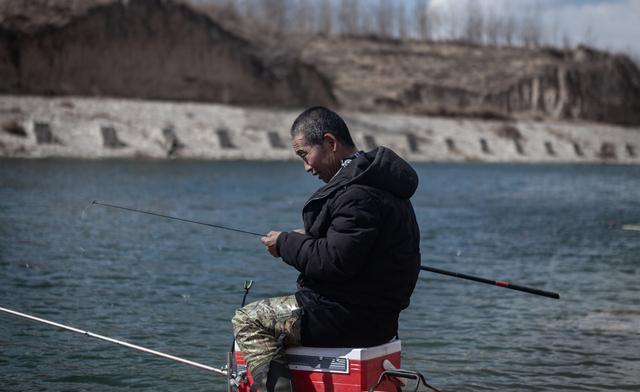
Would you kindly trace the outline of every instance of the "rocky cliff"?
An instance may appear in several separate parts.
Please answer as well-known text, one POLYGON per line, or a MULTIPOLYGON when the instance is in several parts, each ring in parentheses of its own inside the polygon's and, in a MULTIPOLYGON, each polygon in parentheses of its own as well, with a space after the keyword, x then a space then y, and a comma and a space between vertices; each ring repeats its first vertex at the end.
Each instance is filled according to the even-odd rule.
POLYGON ((303 51, 302 57, 304 61, 315 64, 321 72, 330 79, 337 100, 350 109, 371 111, 382 109, 412 113, 490 117, 524 117, 538 119, 576 119, 625 124, 640 124, 640 71, 626 56, 606 54, 582 47, 569 51, 499 47, 476 46, 448 43, 435 43, 348 39, 318 39, 310 43, 303 51))
POLYGON ((316 38, 291 42, 290 37, 266 47, 264 42, 240 33, 247 27, 234 29, 235 20, 221 20, 176 0, 0 0, 0 93, 9 94, 108 96, 135 98, 181 100, 275 107, 300 107, 312 104, 324 104, 348 110, 519 119, 585 120, 630 125, 640 125, 640 70, 626 56, 606 54, 586 48, 564 51, 549 49, 475 46, 438 42, 399 41, 353 38, 316 38))

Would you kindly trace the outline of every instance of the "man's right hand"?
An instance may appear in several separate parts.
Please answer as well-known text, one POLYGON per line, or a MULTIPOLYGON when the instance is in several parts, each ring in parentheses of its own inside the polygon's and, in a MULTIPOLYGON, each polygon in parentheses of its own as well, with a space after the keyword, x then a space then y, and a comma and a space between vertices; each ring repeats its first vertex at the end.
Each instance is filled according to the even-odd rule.
POLYGON ((264 244, 267 249, 268 252, 274 257, 279 257, 279 255, 277 251, 277 242, 278 236, 282 233, 278 231, 270 231, 267 235, 261 238, 261 242, 264 244))

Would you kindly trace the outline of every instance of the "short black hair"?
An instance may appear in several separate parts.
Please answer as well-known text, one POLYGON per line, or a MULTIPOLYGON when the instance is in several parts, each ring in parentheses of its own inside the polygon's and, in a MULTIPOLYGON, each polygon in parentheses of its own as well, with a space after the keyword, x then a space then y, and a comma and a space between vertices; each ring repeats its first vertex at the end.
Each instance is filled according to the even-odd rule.
POLYGON ((322 143, 325 134, 330 133, 337 137, 335 138, 349 147, 355 147, 347 126, 341 117, 336 113, 322 106, 316 106, 308 109, 301 113, 292 124, 290 132, 292 138, 301 133, 303 134, 306 142, 312 145, 317 145, 322 143))

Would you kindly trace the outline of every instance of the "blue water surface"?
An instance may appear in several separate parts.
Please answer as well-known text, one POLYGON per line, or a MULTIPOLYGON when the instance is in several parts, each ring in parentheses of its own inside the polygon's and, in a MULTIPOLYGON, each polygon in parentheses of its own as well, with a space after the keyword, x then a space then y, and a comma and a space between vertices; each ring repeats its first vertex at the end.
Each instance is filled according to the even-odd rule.
MULTIPOLYGON (((413 199, 422 234, 423 264, 434 267, 513 282, 560 293, 560 301, 423 272, 408 308, 402 314, 403 367, 423 372, 433 384, 446 391, 640 390, 640 232, 619 230, 622 224, 640 224, 640 168, 630 166, 556 165, 415 164, 422 183, 413 199)), ((321 184, 302 170, 301 164, 261 162, 0 160, 0 305, 210 365, 222 365, 232 338, 229 320, 241 300, 243 281, 254 279, 250 300, 294 292, 296 271, 267 254, 257 237, 90 205, 93 199, 259 232, 300 228, 300 211, 307 197, 321 184)), ((0 313, 0 389, 4 391, 164 390, 225 391, 224 379, 204 371, 0 313)))

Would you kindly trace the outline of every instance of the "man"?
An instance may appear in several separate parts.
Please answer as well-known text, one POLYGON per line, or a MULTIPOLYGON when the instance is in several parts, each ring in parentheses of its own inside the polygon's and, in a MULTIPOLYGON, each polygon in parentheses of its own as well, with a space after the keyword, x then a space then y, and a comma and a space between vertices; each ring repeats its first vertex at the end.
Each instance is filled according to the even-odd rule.
POLYGON ((288 346, 365 347, 386 343, 397 335, 399 312, 409 305, 409 300, 416 283, 420 266, 419 231, 410 199, 418 185, 417 173, 408 164, 389 149, 381 147, 367 153, 357 150, 345 123, 337 114, 323 107, 313 107, 300 114, 291 127, 292 148, 303 161, 305 170, 327 183, 310 197, 303 209, 304 228, 290 232, 271 231, 262 240, 268 251, 299 271, 298 291, 293 295, 255 302, 237 311, 233 321, 236 338, 255 380, 254 387, 263 391, 291 391, 290 375, 284 359, 284 348, 288 346))

